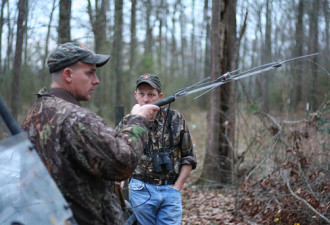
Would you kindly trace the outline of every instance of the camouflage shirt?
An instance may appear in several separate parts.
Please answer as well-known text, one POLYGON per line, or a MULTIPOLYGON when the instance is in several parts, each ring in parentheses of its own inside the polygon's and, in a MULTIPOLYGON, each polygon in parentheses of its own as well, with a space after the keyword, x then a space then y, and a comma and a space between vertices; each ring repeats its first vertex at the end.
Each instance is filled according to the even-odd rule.
MULTIPOLYGON (((193 148, 190 134, 188 128, 185 123, 185 120, 182 114, 175 110, 170 109, 171 123, 168 122, 167 115, 167 108, 161 108, 154 122, 150 123, 148 137, 148 141, 141 159, 137 167, 133 173, 133 176, 143 176, 152 179, 162 179, 176 180, 179 175, 182 164, 192 165, 195 170, 197 163, 193 148), (153 160, 155 156, 154 153, 161 151, 164 147, 169 150, 172 167, 172 169, 168 171, 156 172, 154 167, 153 160), (162 135, 164 126, 165 126, 164 135, 162 135)), ((118 132, 126 128, 129 124, 132 115, 126 115, 116 128, 118 132)))
POLYGON ((39 91, 37 100, 29 111, 22 127, 27 133, 48 170, 71 207, 74 217, 78 223, 91 225, 102 224, 123 224, 122 210, 118 199, 113 192, 114 181, 126 180, 135 169, 141 156, 143 147, 146 143, 149 122, 145 118, 138 116, 133 116, 122 131, 118 133, 107 125, 102 118, 91 111, 80 106, 79 102, 68 92, 62 89, 51 89, 49 93, 44 89, 39 91))

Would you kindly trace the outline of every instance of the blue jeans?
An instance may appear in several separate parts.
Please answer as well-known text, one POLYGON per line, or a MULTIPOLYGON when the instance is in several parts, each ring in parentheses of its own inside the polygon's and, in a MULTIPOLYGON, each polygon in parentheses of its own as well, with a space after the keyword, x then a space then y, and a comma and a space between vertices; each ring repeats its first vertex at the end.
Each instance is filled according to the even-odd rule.
POLYGON ((145 225, 181 225, 182 212, 181 193, 176 189, 172 187, 174 185, 155 185, 143 182, 139 180, 132 178, 129 185, 129 198, 135 215, 138 221, 138 224, 145 225))

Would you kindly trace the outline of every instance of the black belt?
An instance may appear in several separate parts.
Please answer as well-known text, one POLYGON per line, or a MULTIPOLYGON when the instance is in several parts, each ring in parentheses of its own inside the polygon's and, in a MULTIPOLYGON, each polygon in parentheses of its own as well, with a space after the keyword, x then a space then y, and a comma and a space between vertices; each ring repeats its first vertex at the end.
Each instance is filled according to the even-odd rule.
POLYGON ((140 180, 146 183, 157 185, 167 185, 174 184, 176 180, 177 179, 162 179, 152 178, 144 176, 138 175, 133 175, 132 178, 140 180))

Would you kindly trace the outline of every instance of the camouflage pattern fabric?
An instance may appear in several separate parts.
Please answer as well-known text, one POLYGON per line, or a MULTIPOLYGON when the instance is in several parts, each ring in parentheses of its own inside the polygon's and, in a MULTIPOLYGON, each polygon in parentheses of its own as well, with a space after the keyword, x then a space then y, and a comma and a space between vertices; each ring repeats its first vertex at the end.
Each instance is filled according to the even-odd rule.
POLYGON ((71 65, 72 65, 80 61, 85 63, 96 64, 97 67, 100 67, 106 64, 110 57, 109 55, 96 54, 91 51, 84 48, 82 44, 80 44, 72 42, 68 42, 58 46, 49 56, 47 60, 47 64, 49 68, 49 72, 52 73, 71 65))
MULTIPOLYGON (((170 140, 169 127, 172 129, 173 141, 174 148, 171 157, 171 161, 173 166, 173 170, 167 172, 163 172, 159 173, 154 172, 154 167, 151 152, 145 152, 154 149, 158 149, 162 147, 161 140, 162 142, 162 134, 165 120, 167 116, 167 108, 162 108, 159 112, 155 121, 151 123, 149 128, 148 139, 151 138, 152 142, 152 146, 149 146, 149 149, 144 151, 139 164, 136 169, 132 174, 135 175, 145 176, 152 179, 167 179, 171 180, 175 179, 179 176, 180 170, 182 165, 192 165, 192 168, 195 169, 197 164, 195 154, 192 143, 190 134, 188 128, 185 123, 185 120, 182 114, 175 110, 171 109, 172 119, 171 125, 170 127, 166 121, 164 134, 165 140, 165 144, 169 149, 170 145, 170 140)), ((131 118, 131 115, 126 115, 121 122, 117 125, 116 130, 118 132, 125 129, 129 126, 129 122, 131 118)))
MULTIPOLYGON (((36 101, 28 113, 22 127, 28 134, 31 141, 65 198, 70 204, 75 218, 79 224, 97 225, 102 224, 123 224, 122 210, 118 199, 113 192, 114 182, 127 179, 135 169, 141 156, 147 135, 149 123, 145 118, 138 116, 133 116, 122 131, 118 133, 107 125, 102 118, 91 111, 76 104, 71 103, 48 93, 46 90, 41 90, 36 101)), ((67 99, 73 99, 67 91, 67 99)))

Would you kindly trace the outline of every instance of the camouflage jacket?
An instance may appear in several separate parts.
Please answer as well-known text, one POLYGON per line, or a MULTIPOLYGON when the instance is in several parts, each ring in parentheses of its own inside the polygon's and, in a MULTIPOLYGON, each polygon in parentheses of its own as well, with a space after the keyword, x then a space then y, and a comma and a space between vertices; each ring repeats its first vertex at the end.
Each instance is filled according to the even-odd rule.
POLYGON ((143 147, 146 143, 149 122, 145 118, 138 116, 132 116, 126 128, 117 133, 105 123, 103 119, 91 111, 80 106, 79 102, 68 92, 62 89, 51 89, 49 93, 44 89, 37 94, 38 98, 29 111, 22 127, 27 132, 30 139, 54 180, 70 205, 74 216, 78 223, 91 225, 106 224, 123 224, 122 210, 118 199, 113 192, 114 181, 126 180, 135 169, 141 156, 143 147))
MULTIPOLYGON (((145 176, 150 179, 163 179, 176 180, 180 173, 181 165, 191 165, 194 170, 197 164, 196 158, 194 152, 190 134, 184 118, 182 114, 175 110, 170 109, 170 115, 172 115, 171 124, 166 120, 167 116, 167 108, 161 108, 154 122, 150 123, 148 138, 148 142, 146 146, 140 162, 133 174, 133 176, 145 176), (159 152, 164 146, 168 149, 170 153, 172 168, 170 171, 156 172, 153 163, 154 153, 159 152), (164 138, 164 142, 163 141, 163 132, 164 124, 165 122, 164 138), (171 138, 173 142, 171 145, 171 138), (172 133, 172 138, 170 133, 172 133)), ((129 125, 130 115, 126 115, 123 119, 117 126, 116 129, 118 132, 124 129, 129 125)))

